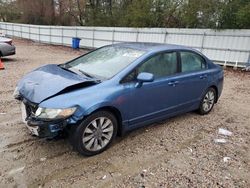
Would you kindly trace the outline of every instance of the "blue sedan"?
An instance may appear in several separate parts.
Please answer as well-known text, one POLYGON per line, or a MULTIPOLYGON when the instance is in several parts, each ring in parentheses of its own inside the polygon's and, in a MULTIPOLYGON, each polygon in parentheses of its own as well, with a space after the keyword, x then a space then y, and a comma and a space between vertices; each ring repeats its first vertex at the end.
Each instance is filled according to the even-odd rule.
POLYGON ((221 95, 223 84, 223 70, 198 51, 184 46, 152 43, 122 43, 105 46, 63 64, 57 65, 50 64, 39 68, 29 73, 20 80, 14 93, 15 98, 21 101, 22 118, 31 133, 40 137, 54 137, 64 133, 68 133, 70 142, 79 153, 89 156, 97 154, 107 149, 117 135, 122 135, 126 132, 176 115, 192 111, 196 111, 203 115, 209 113, 221 95))

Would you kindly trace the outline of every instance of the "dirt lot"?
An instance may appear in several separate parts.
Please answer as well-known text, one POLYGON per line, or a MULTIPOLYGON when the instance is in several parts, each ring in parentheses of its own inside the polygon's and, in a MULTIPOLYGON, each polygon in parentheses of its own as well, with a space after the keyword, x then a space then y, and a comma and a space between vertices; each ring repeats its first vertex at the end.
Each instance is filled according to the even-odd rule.
POLYGON ((83 51, 74 51, 69 48, 43 45, 21 40, 14 40, 17 50, 17 55, 4 60, 6 69, 0 72, 0 183, 0 187, 250 187, 250 74, 226 70, 224 90, 221 98, 211 113, 205 116, 200 116, 194 113, 185 114, 148 127, 137 130, 122 138, 118 138, 109 150, 97 156, 87 158, 81 156, 74 152, 66 139, 48 141, 31 136, 22 122, 18 103, 11 96, 18 80, 25 74, 35 68, 44 64, 55 63, 62 63, 85 52, 83 51), (232 136, 224 136, 218 135, 218 128, 224 128, 233 132, 232 136), (228 143, 218 144, 213 141, 217 138, 225 138, 228 143))

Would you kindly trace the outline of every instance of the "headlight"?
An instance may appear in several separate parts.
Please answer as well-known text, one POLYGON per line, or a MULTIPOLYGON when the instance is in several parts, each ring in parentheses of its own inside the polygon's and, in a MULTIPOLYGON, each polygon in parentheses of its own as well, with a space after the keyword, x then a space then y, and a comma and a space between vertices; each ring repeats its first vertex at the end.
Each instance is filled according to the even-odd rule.
POLYGON ((61 119, 66 118, 70 116, 76 111, 76 107, 64 109, 56 109, 42 108, 40 107, 36 110, 35 115, 37 118, 46 119, 61 119))

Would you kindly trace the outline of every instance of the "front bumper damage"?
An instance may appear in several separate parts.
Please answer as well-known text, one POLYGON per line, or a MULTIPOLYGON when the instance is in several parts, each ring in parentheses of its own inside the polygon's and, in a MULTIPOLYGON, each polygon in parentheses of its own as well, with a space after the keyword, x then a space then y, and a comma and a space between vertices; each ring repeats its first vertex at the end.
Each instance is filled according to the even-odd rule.
POLYGON ((36 109, 37 111, 38 105, 30 102, 23 98, 21 100, 20 98, 21 104, 22 118, 28 129, 30 130, 31 134, 37 136, 41 138, 52 138, 57 136, 61 133, 63 132, 63 131, 66 127, 68 123, 68 119, 50 120, 43 120, 39 119, 34 116, 36 109))
POLYGON ((33 117, 29 117, 27 120, 27 125, 29 130, 30 130, 32 134, 42 138, 51 138, 55 137, 63 131, 67 125, 67 120, 48 121, 45 121, 39 120, 33 117))

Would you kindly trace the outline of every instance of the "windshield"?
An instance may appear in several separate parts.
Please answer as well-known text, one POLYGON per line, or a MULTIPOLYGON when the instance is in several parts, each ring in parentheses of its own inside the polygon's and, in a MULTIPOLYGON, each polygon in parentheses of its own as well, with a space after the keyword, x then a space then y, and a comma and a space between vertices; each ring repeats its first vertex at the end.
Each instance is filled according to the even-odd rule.
POLYGON ((109 79, 115 75, 139 57, 145 52, 143 51, 124 47, 112 46, 108 46, 96 50, 92 52, 73 60, 66 65, 70 67, 71 68, 76 69, 89 75, 99 78, 109 79))

